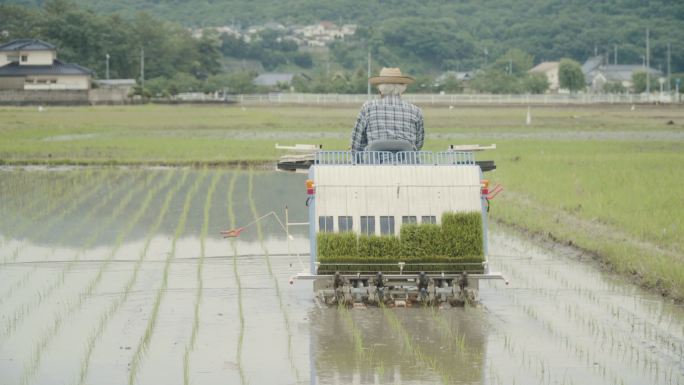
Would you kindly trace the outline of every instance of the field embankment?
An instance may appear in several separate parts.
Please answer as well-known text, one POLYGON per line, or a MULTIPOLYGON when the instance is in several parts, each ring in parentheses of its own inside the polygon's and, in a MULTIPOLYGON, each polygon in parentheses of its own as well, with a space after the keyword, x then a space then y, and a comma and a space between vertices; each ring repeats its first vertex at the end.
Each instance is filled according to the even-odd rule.
MULTIPOLYGON (((638 283, 680 300, 684 298, 684 201, 681 189, 684 161, 684 109, 677 106, 620 106, 540 107, 531 109, 531 124, 525 125, 527 109, 518 107, 445 107, 424 109, 427 132, 426 150, 440 150, 453 143, 497 143, 499 149, 477 156, 496 160, 499 170, 487 176, 505 186, 506 191, 493 202, 491 215, 497 220, 590 251, 613 269, 632 278, 638 283)), ((171 165, 204 164, 225 165, 272 162, 278 155, 273 144, 318 143, 329 149, 346 149, 349 144, 349 136, 358 108, 346 107, 252 107, 137 106, 131 107, 51 108, 41 112, 34 108, 0 108, 0 162, 6 164, 110 164, 171 165)))

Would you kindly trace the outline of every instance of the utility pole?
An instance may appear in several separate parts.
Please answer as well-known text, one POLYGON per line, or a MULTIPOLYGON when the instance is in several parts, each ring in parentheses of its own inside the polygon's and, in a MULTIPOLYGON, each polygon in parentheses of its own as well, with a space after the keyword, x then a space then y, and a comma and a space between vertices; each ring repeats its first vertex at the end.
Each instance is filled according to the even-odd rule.
POLYGON ((144 49, 145 48, 141 47, 141 61, 140 68, 141 84, 141 88, 144 89, 144 83, 145 79, 144 70, 144 62, 145 58, 144 53, 144 49))
POLYGON ((648 28, 646 30, 646 93, 650 95, 650 35, 649 37, 650 32, 648 28))
POLYGON ((368 74, 367 87, 367 97, 369 101, 371 98, 371 87, 370 80, 369 80, 371 76, 371 49, 369 44, 368 53, 367 73, 368 74))
POLYGON ((667 91, 671 93, 671 43, 668 43, 667 46, 667 86, 668 84, 667 91))
POLYGON ((109 68, 109 64, 110 56, 107 52, 106 57, 106 79, 108 80, 110 79, 109 68))
POLYGON ((617 65, 618 63, 618 50, 617 45, 614 45, 614 65, 617 65))

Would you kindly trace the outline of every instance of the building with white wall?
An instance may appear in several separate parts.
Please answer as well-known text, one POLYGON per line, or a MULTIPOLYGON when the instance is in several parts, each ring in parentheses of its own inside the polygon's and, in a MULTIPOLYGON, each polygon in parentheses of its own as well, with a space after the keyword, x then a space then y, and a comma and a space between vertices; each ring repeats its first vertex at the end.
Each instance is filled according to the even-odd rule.
POLYGON ((27 90, 89 90, 91 86, 93 71, 80 65, 63 62, 57 59, 56 46, 36 39, 19 39, 0 45, 0 89, 27 90))

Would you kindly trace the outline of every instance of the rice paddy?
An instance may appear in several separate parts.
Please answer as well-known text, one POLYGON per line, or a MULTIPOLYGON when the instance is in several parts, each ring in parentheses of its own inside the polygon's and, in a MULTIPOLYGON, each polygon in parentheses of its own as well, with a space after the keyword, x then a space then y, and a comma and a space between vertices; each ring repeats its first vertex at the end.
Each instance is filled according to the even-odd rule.
POLYGON ((237 238, 222 239, 219 231, 244 225, 273 210, 280 214, 288 204, 291 222, 306 221, 302 176, 247 170, 170 168, 152 169, 97 168, 27 170, 12 168, 0 171, 1 204, 0 231, 0 383, 24 385, 62 383, 75 385, 120 383, 139 384, 381 383, 548 384, 684 384, 684 309, 641 290, 617 276, 599 272, 589 264, 577 262, 586 257, 575 249, 562 247, 544 248, 519 239, 496 226, 491 233, 490 264, 509 278, 511 287, 495 282, 481 286, 479 306, 456 309, 414 308, 404 309, 382 308, 372 309, 318 308, 312 300, 312 286, 303 281, 288 286, 288 279, 302 269, 296 254, 307 255, 308 232, 301 228, 290 231, 295 240, 289 242, 277 222, 268 217, 246 230, 237 238))

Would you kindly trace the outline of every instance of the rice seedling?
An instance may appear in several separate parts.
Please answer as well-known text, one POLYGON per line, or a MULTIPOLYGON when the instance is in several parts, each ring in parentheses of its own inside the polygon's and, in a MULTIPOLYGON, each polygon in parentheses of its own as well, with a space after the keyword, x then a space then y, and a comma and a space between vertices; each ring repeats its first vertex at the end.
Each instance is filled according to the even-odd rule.
MULTIPOLYGON (((239 330, 238 341, 236 349, 236 358, 237 366, 240 377, 240 383, 244 385, 248 384, 245 374, 242 362, 242 352, 244 340, 244 333, 245 321, 243 309, 243 299, 242 286, 239 273, 237 259, 237 243, 235 238, 231 238, 231 247, 233 254, 232 262, 234 279, 235 279, 237 288, 238 310, 239 318, 239 330)), ((234 192, 239 172, 233 172, 228 186, 226 199, 227 201, 227 213, 231 228, 236 228, 236 217, 234 209, 234 192)))
POLYGON ((29 383, 35 373, 41 362, 43 354, 52 340, 60 330, 62 324, 61 320, 71 316, 80 310, 87 297, 91 295, 99 284, 109 265, 116 255, 123 242, 124 239, 147 211, 151 202, 160 190, 171 182, 172 173, 169 173, 162 183, 156 185, 147 192, 138 209, 128 222, 118 233, 114 244, 105 260, 100 266, 96 274, 80 292, 77 299, 66 304, 64 313, 56 312, 55 319, 60 320, 55 326, 42 336, 32 351, 32 360, 23 369, 20 381, 20 385, 25 385, 29 383))
MULTIPOLYGON (((587 300, 583 300, 584 294, 565 302, 567 319, 572 321, 583 334, 590 335, 598 342, 598 350, 606 357, 612 357, 616 360, 629 365, 637 364, 642 358, 651 362, 656 361, 657 355, 664 351, 675 356, 679 353, 668 344, 659 341, 669 341, 677 337, 670 334, 662 334, 652 327, 648 320, 637 318, 635 314, 631 314, 631 320, 620 320, 615 311, 604 311, 612 304, 605 298, 594 297, 595 293, 587 300), (659 353, 644 348, 643 344, 639 343, 640 338, 646 341, 654 341, 662 347, 659 353), (611 355, 617 337, 626 354, 621 355, 611 355), (612 318, 601 322, 605 315, 612 318), (625 323, 631 323, 631 328, 625 323), (630 355, 626 355, 628 348, 630 355)), ((563 334, 556 328, 553 321, 556 314, 553 309, 538 307, 514 299, 514 303, 519 303, 526 314, 539 322, 553 335, 560 339, 563 345, 568 345, 567 341, 572 339, 572 335, 563 334)), ((552 275, 545 279, 543 274, 528 274, 519 274, 518 280, 525 286, 529 287, 529 281, 531 276, 540 281, 540 287, 551 288, 557 286, 564 288, 571 287, 568 282, 556 282, 552 275)), ((519 267, 514 264, 503 261, 506 270, 515 272, 519 267)), ((652 379, 664 375, 664 368, 654 373, 652 379)), ((588 289, 581 292, 585 293, 594 292, 595 290, 588 289)), ((552 267, 547 267, 544 271, 548 271, 552 267)), ((609 372, 610 375, 615 376, 614 372, 609 372)))
POLYGON ((432 320, 435 321, 448 344, 449 347, 456 347, 461 355, 466 355, 470 353, 467 348, 465 340, 465 333, 460 333, 458 327, 454 328, 452 327, 437 307, 430 308, 432 320))
MULTIPOLYGON (((131 275, 120 294, 110 305, 105 313, 101 316, 100 321, 87 339, 86 349, 86 353, 83 359, 79 376, 78 385, 84 385, 89 370, 91 357, 97 342, 106 329, 109 321, 122 305, 127 301, 132 289, 137 282, 140 269, 147 256, 152 239, 159 229, 169 210, 170 204, 176 194, 185 183, 186 172, 172 188, 168 191, 160 208, 159 213, 155 221, 150 227, 148 231, 142 248, 136 261, 131 275)), ((171 178, 175 177, 175 171, 174 173, 171 178)))
MULTIPOLYGON (((154 332, 154 328, 156 325, 159 309, 168 285, 168 278, 171 262, 175 257, 177 241, 185 230, 185 226, 192 199, 206 176, 206 169, 195 181, 186 195, 181 214, 172 239, 171 245, 171 249, 165 260, 162 278, 162 282, 156 294, 155 300, 152 307, 151 314, 148 320, 147 326, 130 362, 130 369, 128 383, 131 385, 135 384, 138 372, 142 363, 143 355, 149 345, 154 332)), ((184 180, 187 175, 187 172, 182 179, 184 180)))
POLYGON ((0 338, 10 335, 32 310, 36 309, 44 300, 49 297, 59 288, 65 283, 66 276, 74 267, 79 262, 82 255, 97 239, 102 231, 108 228, 109 224, 119 217, 138 192, 144 188, 144 185, 138 185, 127 193, 113 210, 110 215, 97 225, 90 234, 79 251, 75 254, 74 258, 64 265, 62 269, 57 275, 57 277, 48 284, 44 290, 38 292, 37 296, 30 302, 24 305, 19 306, 25 310, 16 312, 0 330, 0 338))
POLYGON ((21 220, 34 218, 40 215, 44 215, 52 207, 58 206, 66 197, 66 193, 72 193, 75 186, 79 187, 81 192, 86 185, 93 185, 90 181, 94 173, 94 169, 89 169, 84 172, 76 171, 70 171, 62 173, 48 173, 38 172, 36 177, 36 173, 28 171, 18 172, 21 174, 34 176, 29 183, 23 185, 13 185, 9 190, 7 195, 16 197, 14 202, 7 202, 9 207, 15 208, 13 215, 8 222, 14 224, 21 220))
MULTIPOLYGON (((96 214, 106 206, 111 203, 112 199, 122 190, 127 190, 129 187, 129 183, 120 183, 113 188, 107 190, 107 194, 90 207, 89 211, 79 218, 79 223, 74 224, 63 234, 62 238, 68 238, 82 230, 84 226, 90 225, 89 221, 96 214)), ((7 291, 0 295, 0 306, 16 292, 30 283, 36 270, 38 269, 38 265, 34 264, 31 269, 26 271, 7 291)), ((51 254, 43 256, 43 261, 48 260, 50 256, 54 254, 55 248, 52 247, 51 254)), ((37 237, 46 231, 46 227, 41 227, 42 231, 38 232, 37 237)), ((127 182, 133 182, 131 180, 127 182)))
POLYGON ((218 182, 222 175, 220 172, 215 172, 212 178, 206 195, 204 209, 203 213, 204 217, 200 235, 200 256, 197 265, 196 275, 197 279, 197 285, 194 308, 194 315, 190 340, 186 346, 183 359, 184 375, 184 385, 190 385, 190 367, 189 358, 191 353, 195 346, 200 322, 200 305, 202 300, 203 286, 203 266, 205 255, 205 241, 208 231, 210 215, 210 211, 213 195, 218 182))
MULTIPOLYGON (((60 195, 56 196, 55 199, 45 199, 53 193, 43 178, 36 178, 42 182, 39 187, 30 191, 39 190, 43 195, 34 197, 30 203, 31 208, 24 213, 18 209, 14 210, 12 219, 7 223, 8 229, 3 231, 4 236, 13 239, 21 239, 27 235, 30 226, 34 226, 40 222, 39 219, 52 216, 53 210, 57 209, 67 197, 72 198, 71 194, 74 193, 73 189, 68 189, 65 184, 57 183, 54 191, 59 191, 60 195), (43 202, 47 205, 42 206, 43 202), (36 210, 32 211, 35 206, 36 210)), ((2 264, 9 263, 13 261, 21 249, 25 245, 23 240, 11 253, 2 259, 2 264)))
MULTIPOLYGON (((292 339, 292 333, 288 314, 282 298, 282 294, 277 277, 273 273, 272 265, 268 249, 264 241, 263 229, 260 222, 256 221, 256 226, 258 238, 261 246, 269 275, 273 281, 273 282, 282 316, 287 336, 287 343, 288 357, 290 361, 290 365, 297 381, 300 381, 300 374, 295 362, 293 354, 292 339)), ((255 220, 257 220, 260 216, 257 209, 253 193, 253 184, 254 170, 250 168, 248 183, 248 195, 249 205, 255 220)))
POLYGON ((445 213, 442 217, 442 225, 424 224, 404 224, 401 228, 400 237, 356 235, 348 232, 336 233, 317 233, 318 261, 322 263, 318 273, 331 273, 335 271, 399 271, 398 262, 406 262, 405 273, 409 268, 411 272, 426 271, 440 272, 444 271, 459 272, 463 271, 478 272, 482 270, 481 264, 484 260, 481 213, 445 213))
POLYGON ((351 335, 354 347, 356 357, 359 362, 365 362, 373 366, 373 358, 372 349, 365 346, 362 332, 361 331, 356 324, 347 306, 339 303, 337 310, 344 320, 351 335))
MULTIPOLYGON (((103 179, 107 178, 108 172, 101 172, 97 177, 91 178, 90 176, 91 170, 87 170, 86 182, 78 184, 76 188, 66 188, 53 190, 46 186, 50 190, 46 190, 44 195, 36 198, 36 202, 47 202, 46 207, 34 212, 32 215, 22 215, 19 217, 25 219, 23 225, 17 226, 14 230, 15 237, 23 237, 29 229, 29 227, 34 226, 45 218, 49 218, 53 223, 62 218, 68 212, 72 210, 87 199, 95 195, 98 191, 103 179), (64 206, 65 200, 69 205, 64 206)), ((118 177, 122 177, 120 173, 118 177)))
POLYGON ((441 378, 442 383, 447 384, 452 382, 451 376, 443 366, 439 364, 436 357, 425 352, 416 344, 412 342, 413 336, 405 329, 396 315, 391 309, 381 304, 380 307, 387 322, 392 330, 397 334, 398 338, 402 343, 403 353, 409 355, 414 359, 422 364, 427 368, 431 370, 441 378))
MULTIPOLYGON (((91 188, 86 193, 73 193, 69 190, 63 194, 70 199, 69 204, 64 207, 56 213, 40 223, 38 231, 31 229, 32 237, 39 239, 43 236, 51 233, 54 229, 65 217, 81 207, 82 204, 94 196, 103 195, 110 198, 112 190, 116 191, 123 187, 127 187, 129 183, 133 182, 131 179, 121 183, 116 177, 116 180, 109 179, 104 183, 91 188), (106 191, 106 194, 102 194, 102 190, 106 191)), ((19 245, 10 257, 4 259, 3 263, 15 263, 19 257, 20 247, 19 245)), ((18 231, 18 237, 23 237, 29 231, 28 226, 25 226, 18 231)), ((72 235, 74 231, 68 231, 63 237, 72 235)), ((99 207, 101 200, 94 206, 99 207)), ((28 225, 32 224, 32 220, 26 224, 28 225)))

